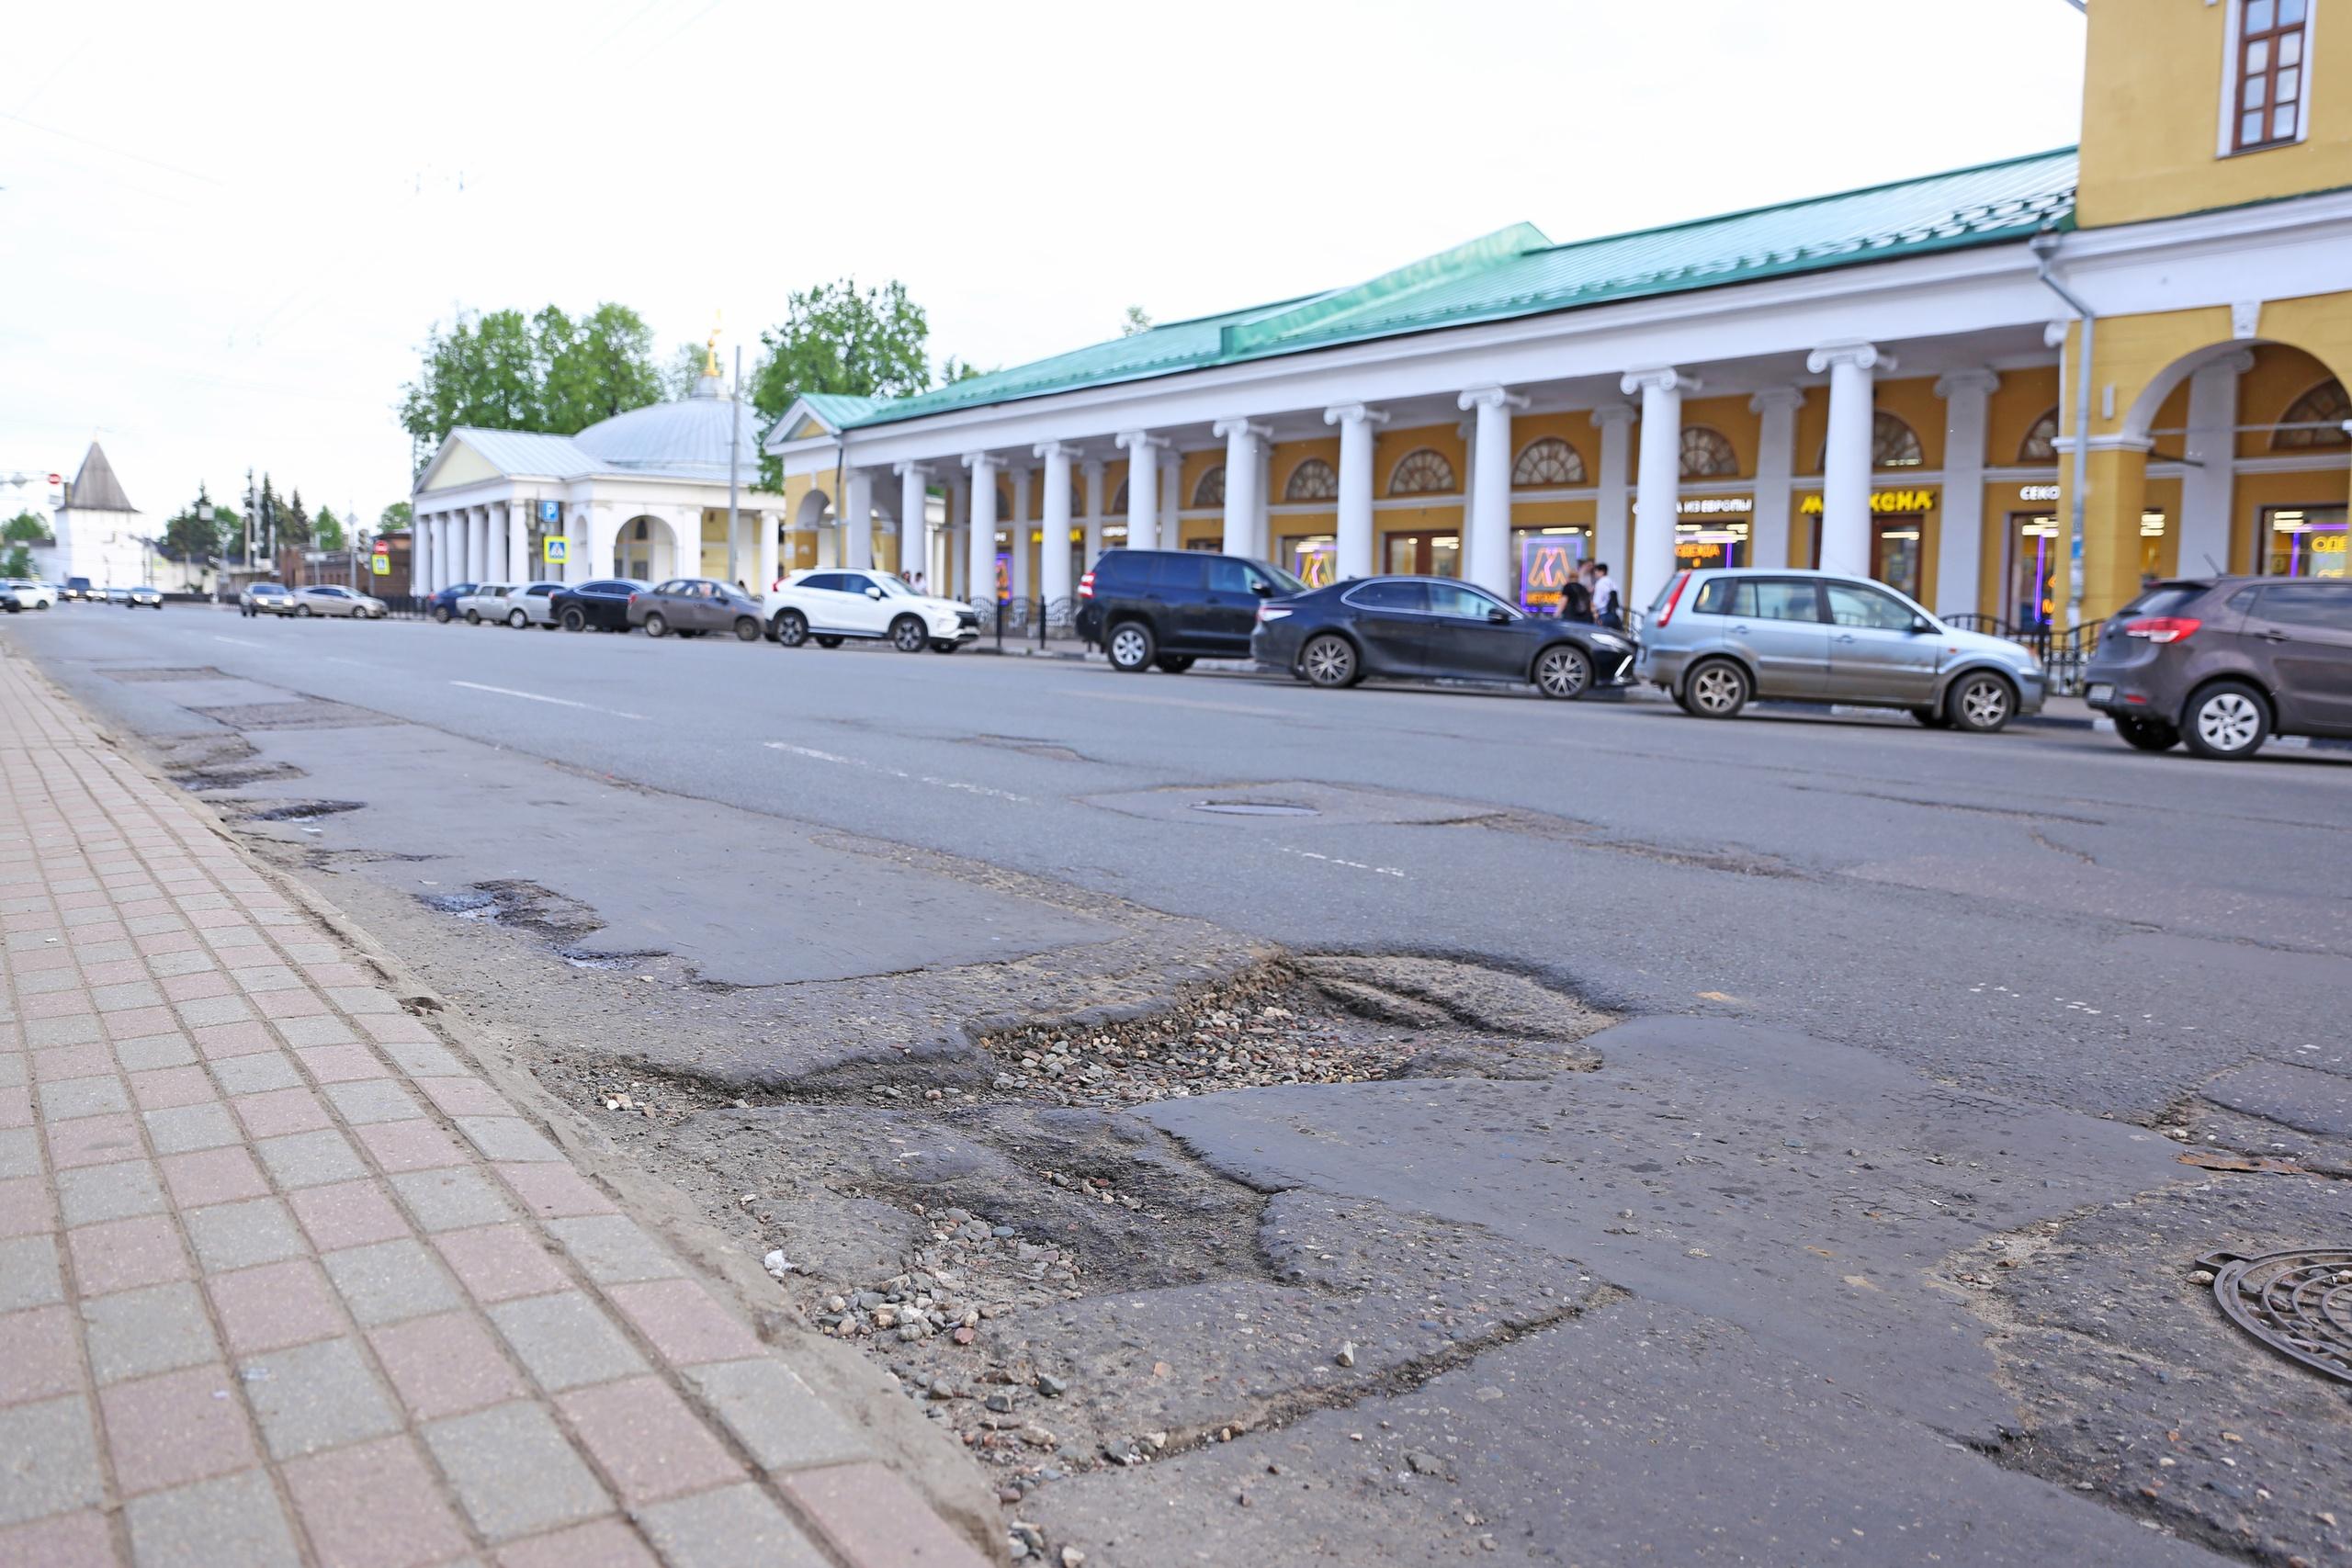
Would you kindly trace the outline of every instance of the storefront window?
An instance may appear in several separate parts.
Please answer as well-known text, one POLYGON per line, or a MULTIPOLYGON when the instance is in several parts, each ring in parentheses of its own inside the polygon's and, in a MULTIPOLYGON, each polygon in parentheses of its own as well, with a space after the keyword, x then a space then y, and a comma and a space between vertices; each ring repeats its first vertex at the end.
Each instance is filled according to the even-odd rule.
POLYGON ((1311 588, 1319 588, 1336 581, 1336 539, 1332 535, 1289 536, 1280 541, 1276 563, 1285 567, 1311 588))
POLYGON ((1556 615, 1560 612, 1564 588, 1580 565, 1590 557, 1590 530, 1583 527, 1547 527, 1513 530, 1516 603, 1531 614, 1556 615))
POLYGON ((1749 564, 1748 545, 1751 526, 1746 522, 1685 522, 1677 524, 1676 565, 1682 569, 1735 568, 1749 564))
POLYGON ((1385 570, 1391 573, 1431 575, 1452 578, 1460 577, 1460 536, 1454 532, 1413 531, 1390 534, 1385 539, 1385 570))
POLYGON ((2014 513, 2010 517, 2009 564, 2004 615, 2008 625, 2019 630, 2045 628, 2054 623, 2056 570, 2064 547, 2055 515, 2014 513))
POLYGON ((2336 579, 2347 577, 2347 528, 2352 526, 2346 505, 2265 509, 2263 536, 2267 543, 2263 570, 2267 575, 2336 579))
POLYGON ((1921 545, 1924 520, 1918 517, 1883 517, 1873 519, 1872 577, 1915 600, 1919 597, 1921 545))
POLYGON ((2164 576, 2163 550, 2167 526, 2167 516, 2160 512, 2149 511, 2143 513, 2140 528, 2140 568, 2143 578, 2164 576))

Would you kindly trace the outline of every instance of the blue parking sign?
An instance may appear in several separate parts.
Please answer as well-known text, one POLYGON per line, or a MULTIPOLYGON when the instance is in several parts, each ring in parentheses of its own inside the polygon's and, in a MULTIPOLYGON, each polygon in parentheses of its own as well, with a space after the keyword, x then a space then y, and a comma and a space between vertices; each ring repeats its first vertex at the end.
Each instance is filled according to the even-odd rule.
POLYGON ((555 523, 560 520, 560 502, 543 500, 538 502, 538 520, 543 523, 555 523))

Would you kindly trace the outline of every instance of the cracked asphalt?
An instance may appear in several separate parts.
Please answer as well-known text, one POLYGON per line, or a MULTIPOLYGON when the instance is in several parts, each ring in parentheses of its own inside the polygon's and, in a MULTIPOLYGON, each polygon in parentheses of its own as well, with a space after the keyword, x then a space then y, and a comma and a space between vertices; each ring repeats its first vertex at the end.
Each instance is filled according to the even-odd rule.
POLYGON ((860 1338, 1004 1496, 1008 1529, 1102 1565, 1173 1562, 2352 1562, 2352 1400, 2240 1335, 2189 1273, 2203 1253, 2346 1244, 2351 1146, 2352 761, 2284 750, 2241 767, 2143 755, 2080 730, 1967 738, 1871 719, 1780 716, 1715 727, 1654 706, 1393 688, 1329 694, 1245 676, 1120 677, 1097 665, 425 626, 255 622, 194 608, 145 616, 75 605, 0 628, 99 716, 370 929, 552 1089, 747 1246, 791 1251, 777 1332, 817 1331, 828 1300, 916 1270, 991 1307, 970 1343, 860 1338), (1204 997, 1278 993, 1422 1070, 1374 1081, 1276 1084, 1096 1109, 1080 1081, 1021 1077, 978 1043, 989 1031, 1067 1029, 1075 1057, 1204 997))

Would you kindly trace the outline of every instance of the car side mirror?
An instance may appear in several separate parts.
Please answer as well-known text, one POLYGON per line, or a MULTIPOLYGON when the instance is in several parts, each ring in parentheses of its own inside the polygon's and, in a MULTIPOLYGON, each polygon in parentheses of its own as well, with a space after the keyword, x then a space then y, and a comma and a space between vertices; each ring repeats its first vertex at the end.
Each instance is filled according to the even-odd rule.
POLYGON ((1924 615, 1914 615, 1909 630, 1914 635, 1925 635, 1936 633, 1938 628, 1934 622, 1924 615))
POLYGON ((1489 608, 1486 618, 1491 624, 1501 625, 1510 623, 1510 617, 1509 612, 1498 606, 1489 608))
POLYGON ((1261 597, 1271 597, 1273 592, 1272 584, 1261 579, 1252 579, 1250 582, 1250 592, 1261 597))
POLYGON ((877 587, 868 586, 865 591, 865 594, 869 599, 878 601, 884 597, 883 591, 877 587))

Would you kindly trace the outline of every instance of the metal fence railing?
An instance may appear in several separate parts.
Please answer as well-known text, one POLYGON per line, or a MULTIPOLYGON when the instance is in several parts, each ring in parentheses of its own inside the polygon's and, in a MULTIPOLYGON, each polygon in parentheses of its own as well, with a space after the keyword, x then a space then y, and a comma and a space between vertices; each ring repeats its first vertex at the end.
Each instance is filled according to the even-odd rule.
POLYGON ((2021 644, 2032 651, 2048 671, 2050 691, 2054 694, 2075 695, 2082 690, 2082 671, 2093 655, 2104 627, 2104 620, 2088 621, 2077 626, 2059 628, 2045 623, 2015 624, 1992 615, 1967 614, 1941 617, 1953 627, 1997 637, 2021 644))

